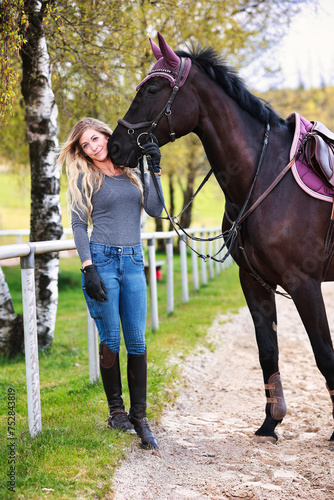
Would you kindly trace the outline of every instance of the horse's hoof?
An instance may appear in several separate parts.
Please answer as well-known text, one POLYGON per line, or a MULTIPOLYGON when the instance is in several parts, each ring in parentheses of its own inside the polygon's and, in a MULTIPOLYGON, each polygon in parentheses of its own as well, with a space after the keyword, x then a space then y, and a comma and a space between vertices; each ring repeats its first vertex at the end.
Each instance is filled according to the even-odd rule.
MULTIPOLYGON (((254 435, 252 441, 257 444, 261 444, 269 442, 270 443, 275 444, 277 443, 277 439, 275 437, 271 436, 266 436, 254 435)), ((333 450, 334 452, 334 449, 333 450)))

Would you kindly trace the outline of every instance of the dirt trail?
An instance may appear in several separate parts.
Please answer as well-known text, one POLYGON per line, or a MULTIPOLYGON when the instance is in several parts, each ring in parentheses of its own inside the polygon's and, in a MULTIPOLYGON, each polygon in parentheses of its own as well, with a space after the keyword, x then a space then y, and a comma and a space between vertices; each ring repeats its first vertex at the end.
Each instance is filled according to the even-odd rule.
MULTIPOLYGON (((202 348, 183 363, 184 384, 175 405, 166 411, 159 426, 153 426, 160 445, 160 454, 141 450, 134 445, 126 459, 115 474, 114 500, 255 499, 259 500, 334 499, 334 453, 328 450, 328 440, 333 430, 332 409, 324 379, 316 367, 308 338, 291 300, 278 297, 278 331, 280 351, 280 368, 288 411, 283 423, 276 429, 280 439, 277 444, 253 444, 252 439, 253 433, 263 422, 265 401, 262 378, 252 324, 248 310, 244 308, 234 317, 219 316, 208 331, 208 339, 216 344, 214 352, 202 348)), ((323 286, 329 321, 334 329, 334 282, 323 286)))

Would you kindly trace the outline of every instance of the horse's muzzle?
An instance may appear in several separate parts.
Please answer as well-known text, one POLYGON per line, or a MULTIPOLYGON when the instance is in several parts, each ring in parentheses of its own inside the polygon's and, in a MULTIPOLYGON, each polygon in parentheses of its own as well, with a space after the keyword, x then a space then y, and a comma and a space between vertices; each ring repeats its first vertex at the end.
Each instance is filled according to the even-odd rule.
POLYGON ((138 158, 136 153, 133 148, 126 132, 122 134, 122 130, 117 130, 118 128, 117 126, 115 130, 108 140, 108 150, 109 156, 114 165, 130 167, 131 168, 136 168, 138 164, 138 158))

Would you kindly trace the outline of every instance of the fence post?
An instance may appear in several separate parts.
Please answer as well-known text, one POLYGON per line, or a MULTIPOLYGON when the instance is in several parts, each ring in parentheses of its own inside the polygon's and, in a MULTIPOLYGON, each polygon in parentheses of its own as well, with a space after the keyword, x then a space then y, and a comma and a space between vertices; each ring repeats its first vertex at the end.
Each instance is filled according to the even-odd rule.
POLYGON ((199 288, 199 284, 198 265, 198 255, 194 252, 197 251, 197 241, 193 240, 192 243, 192 248, 196 251, 192 251, 191 254, 192 264, 193 284, 194 289, 196 292, 199 288))
POLYGON ((157 292, 156 265, 155 250, 155 240, 156 239, 152 238, 148 240, 149 272, 150 295, 151 309, 151 326, 153 331, 158 330, 159 326, 158 307, 157 292))
MULTIPOLYGON (((202 284, 205 285, 207 284, 207 264, 205 260, 203 259, 201 259, 201 268, 202 284)), ((205 246, 205 241, 202 240, 200 243, 201 250, 201 254, 204 255, 206 255, 205 246)), ((205 235, 203 231, 201 234, 201 238, 204 238, 205 235)))
POLYGON ((189 302, 188 279, 187 258, 185 236, 181 235, 179 243, 180 252, 181 268, 182 290, 182 296, 183 302, 189 302))
POLYGON ((234 263, 232 262, 234 262, 231 254, 230 254, 227 259, 226 262, 225 268, 228 267, 234 263))
POLYGON ((173 237, 166 239, 166 247, 167 269, 167 313, 170 314, 174 311, 174 280, 173 257, 173 237))
POLYGON ((42 432, 40 391, 39 367, 38 350, 37 323, 36 316, 35 281, 34 262, 34 247, 31 246, 31 250, 27 257, 21 257, 21 270, 22 292, 23 313, 24 327, 25 360, 26 368, 27 394, 29 434, 33 437, 42 432))
MULTIPOLYGON (((214 244, 215 252, 217 260, 218 259, 220 258, 220 254, 218 255, 217 255, 219 251, 219 245, 220 243, 218 239, 215 239, 214 244)), ((221 271, 221 263, 216 261, 215 263, 216 275, 219 275, 221 271)), ((217 231, 214 233, 216 237, 217 235, 217 231)))
POLYGON ((95 322, 91 317, 87 307, 87 324, 88 346, 89 368, 89 379, 90 383, 93 383, 99 379, 99 369, 98 346, 98 337, 95 322))
MULTIPOLYGON (((213 279, 214 277, 214 269, 213 263, 215 262, 211 259, 209 259, 209 275, 210 279, 213 279)), ((212 256, 213 254, 213 247, 211 239, 209 242, 208 240, 208 255, 212 256)), ((210 238, 211 234, 212 233, 208 232, 208 238, 210 238)))

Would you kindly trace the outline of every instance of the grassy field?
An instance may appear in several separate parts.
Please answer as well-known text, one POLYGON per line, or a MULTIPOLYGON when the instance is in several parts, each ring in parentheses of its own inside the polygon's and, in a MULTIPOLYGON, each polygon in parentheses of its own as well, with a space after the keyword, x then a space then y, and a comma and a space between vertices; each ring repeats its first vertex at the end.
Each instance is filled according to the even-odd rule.
MULTIPOLYGON (((28 229, 30 225, 30 177, 28 169, 26 173, 18 174, 0 173, 0 229, 28 229)), ((200 227, 203 225, 207 227, 220 226, 224 209, 224 199, 223 194, 216 181, 212 177, 195 199, 193 209, 193 227, 200 227)), ((61 199, 62 219, 63 227, 69 227, 69 222, 67 213, 66 194, 66 179, 62 176, 61 185, 61 199)), ((181 191, 176 187, 176 213, 181 210, 181 191)), ((0 237, 0 245, 16 243, 15 237, 0 237)), ((162 175, 162 181, 164 185, 164 190, 167 207, 168 205, 168 193, 167 178, 162 175)), ((149 218, 145 230, 150 231, 155 230, 153 219, 149 218)), ((203 178, 198 178, 197 184, 198 186, 203 178)), ((29 239, 25 237, 24 241, 29 239)))
MULTIPOLYGON (((93 384, 89 384, 85 304, 80 287, 80 261, 76 257, 70 259, 62 258, 59 285, 60 292, 55 337, 51 347, 39 355, 42 417, 43 432, 33 440, 28 432, 25 365, 23 355, 12 360, 0 359, 1 380, 0 405, 2 445, 0 451, 0 498, 42 499, 107 498, 113 479, 113 472, 119 460, 126 455, 129 444, 139 438, 106 429, 107 406, 101 380, 93 384), (7 489, 13 450, 8 445, 13 442, 7 436, 11 404, 9 396, 15 393, 15 474, 16 492, 11 494, 7 489)), ((190 301, 186 305, 182 303, 179 260, 175 258, 175 312, 168 317, 166 310, 166 293, 165 272, 162 282, 158 283, 160 329, 153 333, 148 323, 147 334, 149 379, 148 394, 148 415, 153 424, 159 421, 163 409, 174 401, 180 382, 180 370, 183 358, 198 345, 206 343, 205 334, 218 312, 236 312, 244 302, 238 281, 236 265, 231 266, 196 292, 190 292, 190 301), (177 366, 169 361, 178 354, 177 366)), ((22 311, 19 269, 15 267, 3 268, 13 297, 16 312, 22 311)), ((123 344, 121 350, 121 363, 125 374, 126 352, 123 344)), ((125 376, 123 385, 126 407, 130 404, 125 376)))

